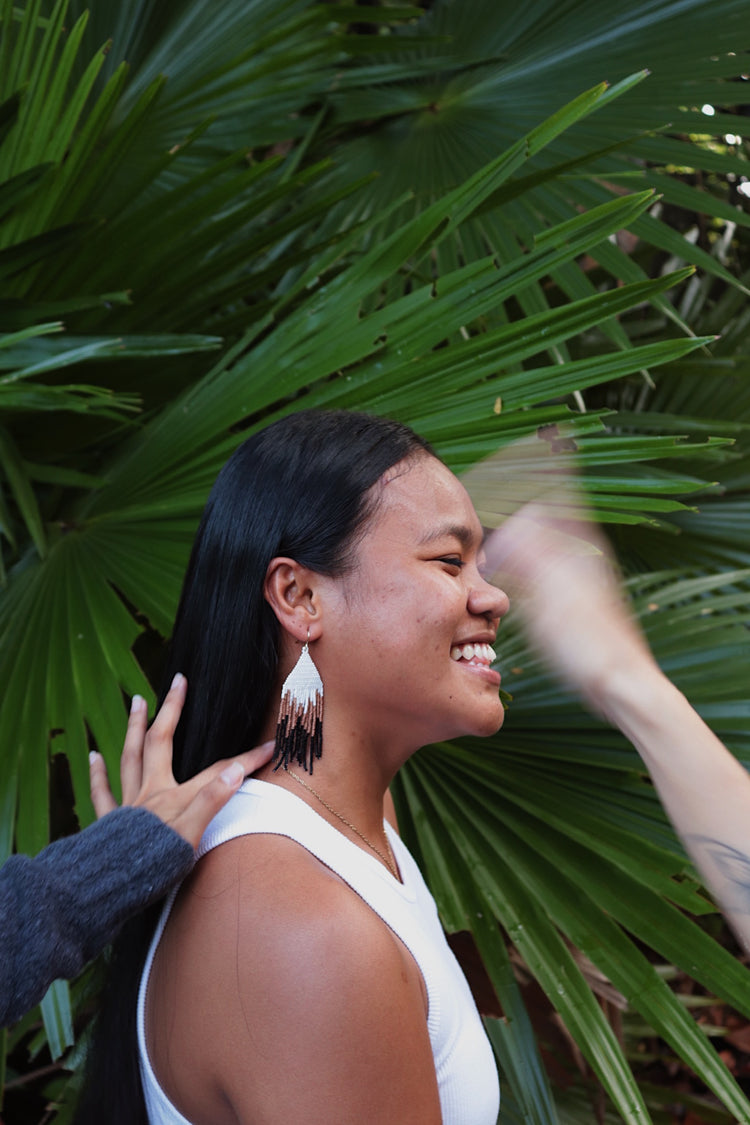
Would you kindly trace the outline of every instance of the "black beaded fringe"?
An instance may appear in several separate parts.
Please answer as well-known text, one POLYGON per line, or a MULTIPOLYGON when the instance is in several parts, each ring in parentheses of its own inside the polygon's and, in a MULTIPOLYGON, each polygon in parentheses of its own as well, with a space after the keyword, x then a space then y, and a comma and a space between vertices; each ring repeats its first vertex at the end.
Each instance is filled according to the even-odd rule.
POLYGON ((314 760, 320 759, 322 754, 322 721, 317 717, 313 719, 311 731, 298 715, 290 728, 290 716, 286 715, 280 719, 276 729, 275 749, 272 760, 276 763, 274 769, 287 768, 291 765, 297 765, 312 776, 314 760))

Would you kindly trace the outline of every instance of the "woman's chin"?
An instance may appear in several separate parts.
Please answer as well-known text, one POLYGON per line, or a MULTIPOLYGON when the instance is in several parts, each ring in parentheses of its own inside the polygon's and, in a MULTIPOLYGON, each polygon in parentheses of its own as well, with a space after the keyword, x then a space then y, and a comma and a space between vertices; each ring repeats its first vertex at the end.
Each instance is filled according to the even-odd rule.
POLYGON ((456 728, 447 738, 471 737, 484 738, 492 736, 500 730, 503 724, 505 716, 505 709, 498 699, 492 709, 483 708, 483 713, 475 712, 471 717, 471 721, 462 728, 456 728))
POLYGON ((505 710, 502 703, 498 703, 499 711, 495 716, 489 719, 485 729, 480 732, 479 737, 488 737, 498 732, 503 726, 505 715, 505 710))

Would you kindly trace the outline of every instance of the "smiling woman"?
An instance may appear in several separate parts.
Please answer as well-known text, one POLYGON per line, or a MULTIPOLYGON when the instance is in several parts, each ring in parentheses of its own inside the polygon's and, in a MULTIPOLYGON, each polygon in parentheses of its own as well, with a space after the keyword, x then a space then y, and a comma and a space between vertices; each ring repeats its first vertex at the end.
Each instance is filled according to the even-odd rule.
POLYGON ((422 745, 460 735, 493 733, 503 722, 492 644, 509 599, 482 577, 482 528, 464 487, 415 434, 396 423, 360 414, 301 412, 254 434, 231 458, 214 485, 194 547, 173 637, 172 666, 185 672, 192 689, 174 745, 178 777, 274 734, 283 692, 285 722, 277 728, 274 760, 242 788, 204 835, 195 872, 164 907, 144 961, 140 953, 137 1046, 141 1082, 133 1069, 113 1108, 111 1086, 123 1062, 116 986, 123 985, 131 1017, 136 1003, 132 982, 115 978, 79 1122, 98 1120, 203 1125, 304 1122, 433 1125, 496 1125, 499 1093, 494 1059, 465 980, 445 941, 433 900, 397 832, 387 788, 400 766, 422 745), (306 739, 322 716, 322 742, 306 739))

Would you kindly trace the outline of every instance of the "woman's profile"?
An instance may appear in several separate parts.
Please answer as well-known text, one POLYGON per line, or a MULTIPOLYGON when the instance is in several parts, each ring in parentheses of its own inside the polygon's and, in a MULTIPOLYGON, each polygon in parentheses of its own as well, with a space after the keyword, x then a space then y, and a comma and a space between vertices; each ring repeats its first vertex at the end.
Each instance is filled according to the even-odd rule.
MULTIPOLYGON (((433 899, 396 831, 387 788, 398 769, 420 747, 446 738, 493 733, 503 722, 492 644, 509 599, 482 577, 482 527, 462 485, 419 437, 397 422, 346 412, 300 412, 255 433, 237 450, 217 478, 196 537, 174 631, 168 677, 179 668, 192 686, 175 741, 175 773, 179 779, 274 736, 275 758, 240 789, 204 835, 195 872, 161 914, 142 969, 144 944, 139 951, 138 1060, 143 1096, 133 1067, 123 1067, 110 1120, 169 1125, 273 1125, 290 1121, 427 1125, 496 1125, 499 1094, 494 1058, 465 980, 443 936, 433 899)), ((126 1050, 112 1042, 118 1023, 104 1019, 89 1095, 78 1121, 90 1120, 126 1050)), ((134 983, 131 978, 128 1014, 132 1054, 134 983)))

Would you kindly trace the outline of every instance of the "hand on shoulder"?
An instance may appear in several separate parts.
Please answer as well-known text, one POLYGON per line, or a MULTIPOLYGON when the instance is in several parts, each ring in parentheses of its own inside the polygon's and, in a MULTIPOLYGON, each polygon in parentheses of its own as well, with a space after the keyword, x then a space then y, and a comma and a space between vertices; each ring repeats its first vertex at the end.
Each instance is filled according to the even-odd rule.
MULTIPOLYGON (((175 830, 195 848, 210 821, 249 775, 266 763, 272 755, 272 742, 265 743, 236 757, 216 762, 182 784, 177 784, 172 771, 173 738, 185 701, 187 686, 185 677, 177 674, 151 727, 147 729, 148 719, 146 701, 138 695, 133 697, 120 764, 123 805, 146 808, 175 830)), ((99 819, 118 807, 109 784, 105 763, 101 754, 93 751, 90 757, 90 783, 92 802, 99 819)))

